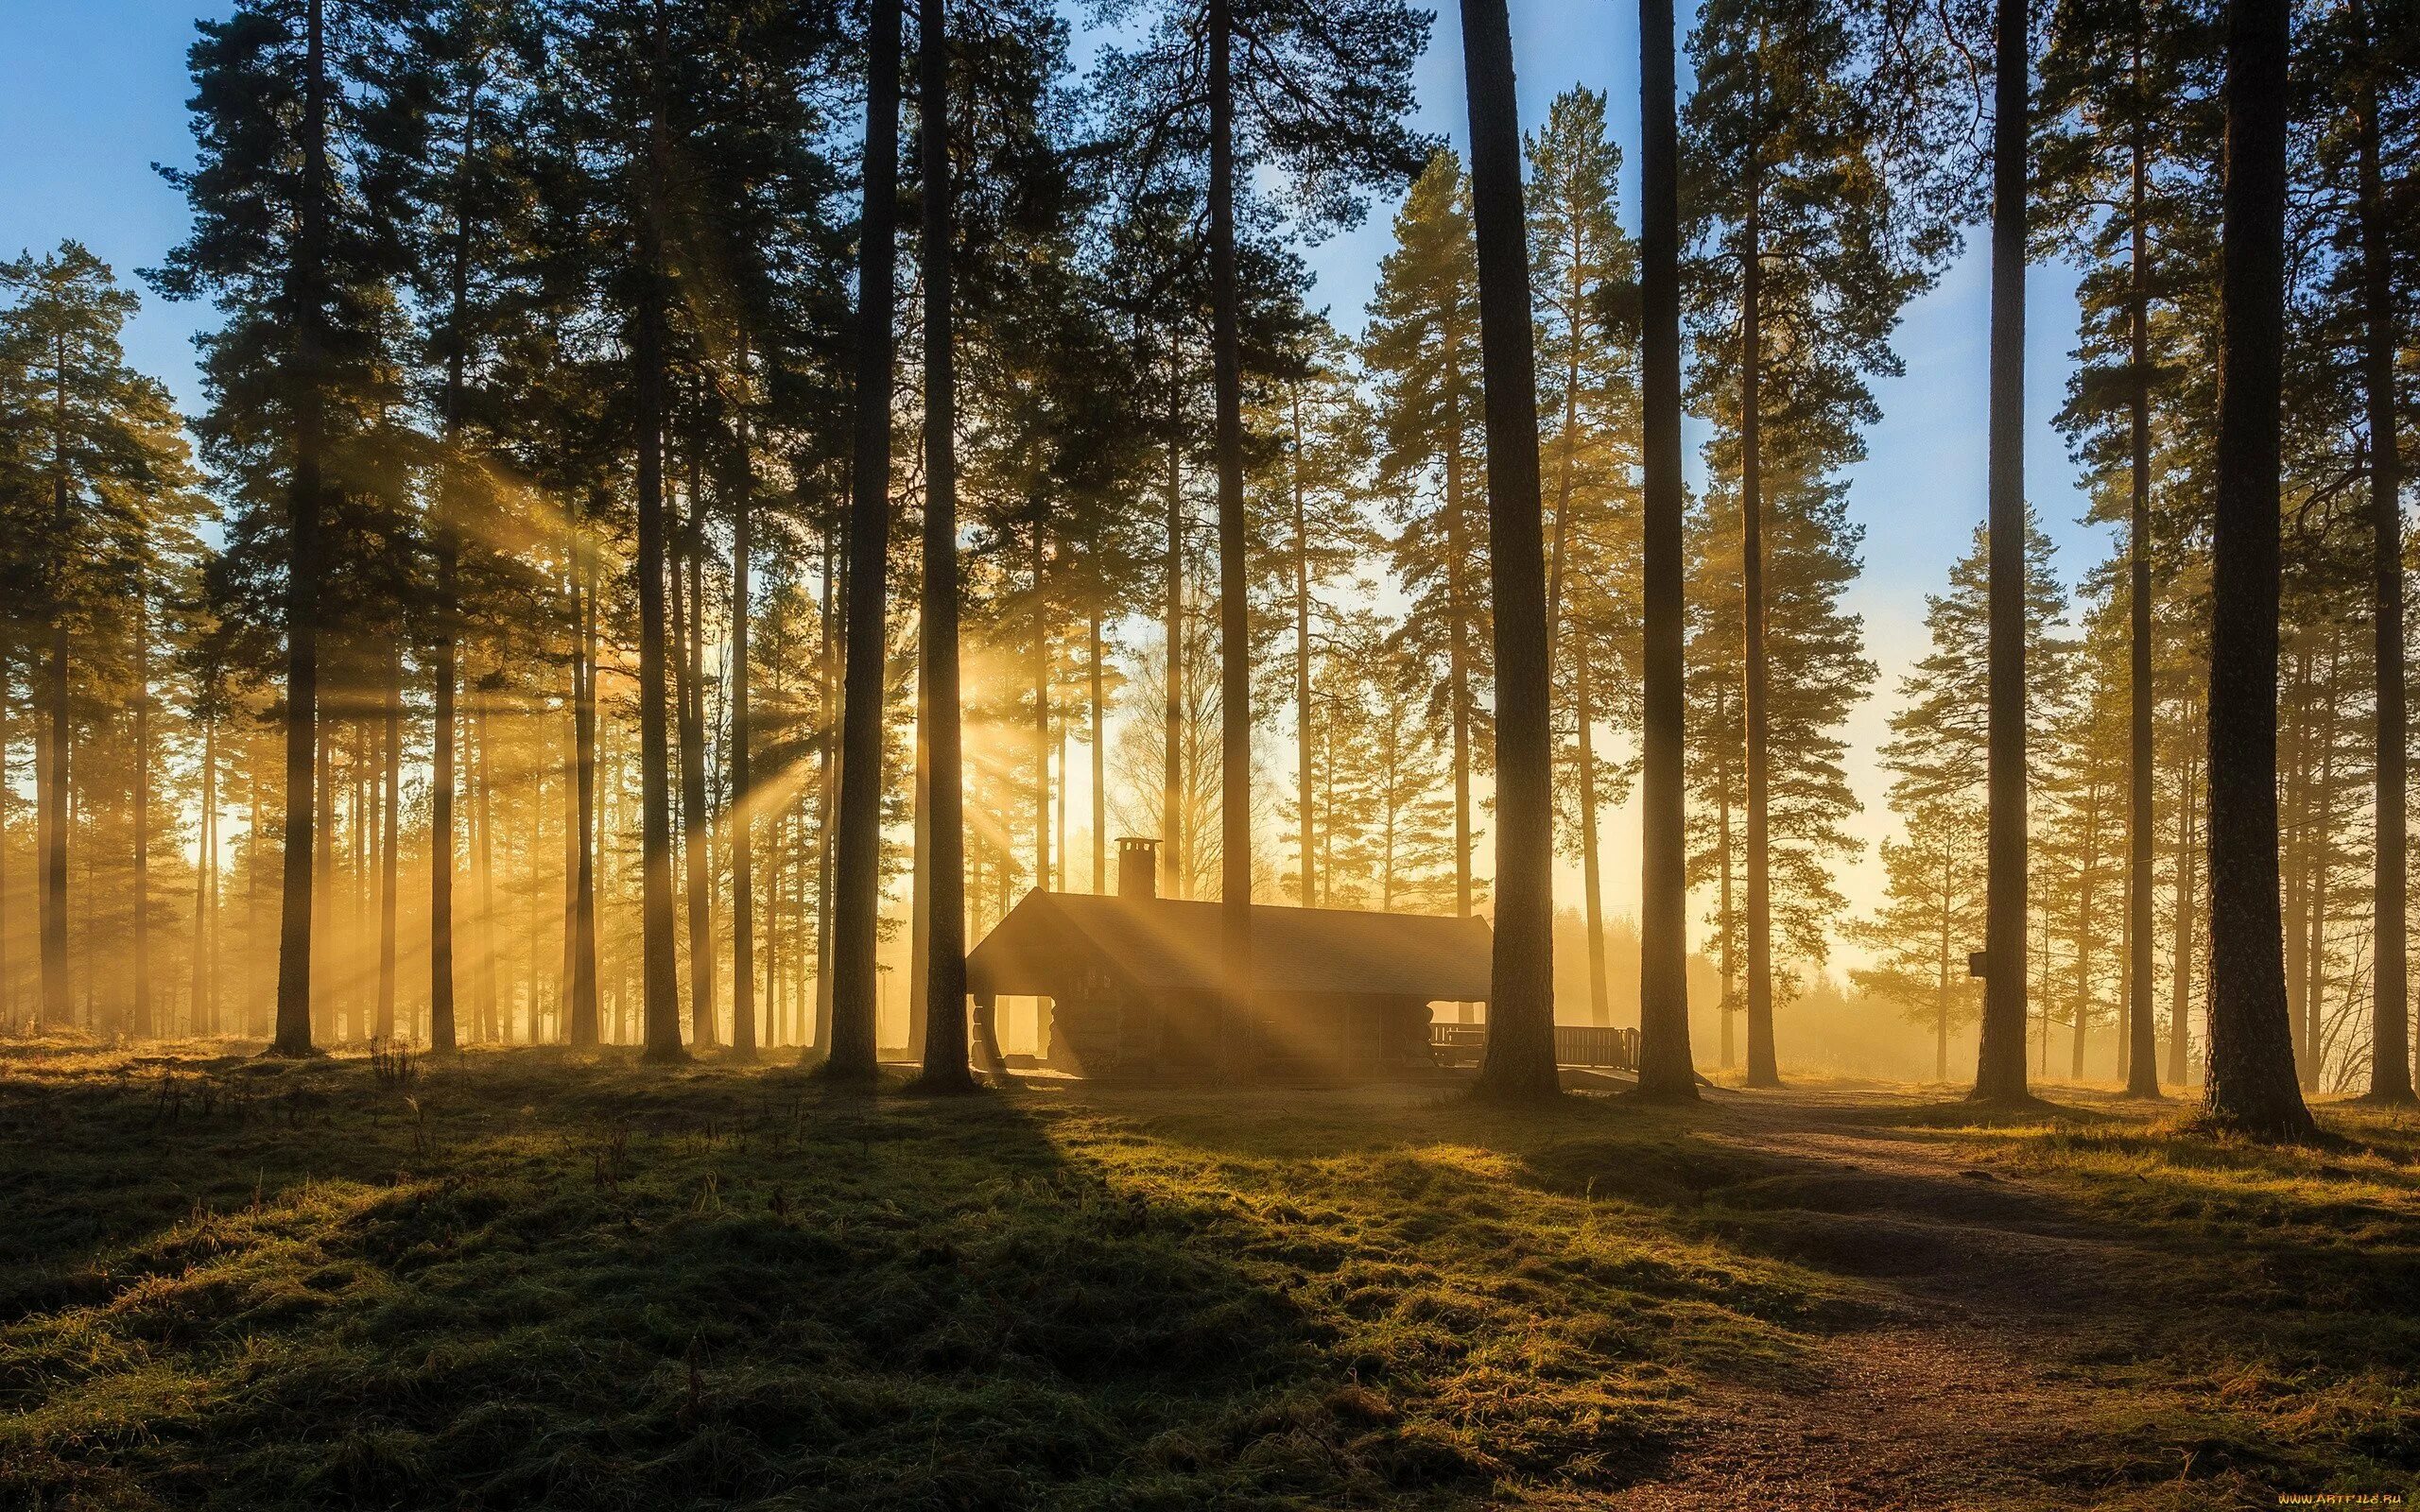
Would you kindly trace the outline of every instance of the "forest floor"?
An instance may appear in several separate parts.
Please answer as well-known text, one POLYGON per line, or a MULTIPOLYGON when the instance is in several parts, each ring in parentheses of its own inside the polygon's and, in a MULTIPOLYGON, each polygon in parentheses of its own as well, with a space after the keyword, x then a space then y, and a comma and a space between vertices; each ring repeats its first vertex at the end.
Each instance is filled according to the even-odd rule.
POLYGON ((2330 1104, 2327 1146, 2267 1151, 2199 1132, 2179 1108, 2061 1089, 2039 1114, 1980 1121, 1945 1090, 1810 1085, 1777 1093, 1719 1089, 1679 1110, 1599 1095, 1510 1115, 1442 1087, 1263 1091, 1112 1089, 1045 1080, 949 1102, 827 1089, 788 1065, 645 1069, 624 1055, 488 1050, 398 1070, 352 1054, 286 1065, 200 1044, 133 1053, 63 1041, 0 1040, 0 1507, 1786 1508, 2265 1507, 2310 1491, 2393 1506, 2420 1485, 2420 1119, 2330 1104))

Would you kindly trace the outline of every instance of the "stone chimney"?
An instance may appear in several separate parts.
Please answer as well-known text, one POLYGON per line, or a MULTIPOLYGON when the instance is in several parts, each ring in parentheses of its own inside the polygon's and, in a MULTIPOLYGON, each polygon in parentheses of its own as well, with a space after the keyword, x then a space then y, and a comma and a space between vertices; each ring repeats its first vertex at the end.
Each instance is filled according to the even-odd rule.
POLYGON ((1117 895, 1122 898, 1147 900, 1156 898, 1157 839, 1124 835, 1118 839, 1118 879, 1117 895))

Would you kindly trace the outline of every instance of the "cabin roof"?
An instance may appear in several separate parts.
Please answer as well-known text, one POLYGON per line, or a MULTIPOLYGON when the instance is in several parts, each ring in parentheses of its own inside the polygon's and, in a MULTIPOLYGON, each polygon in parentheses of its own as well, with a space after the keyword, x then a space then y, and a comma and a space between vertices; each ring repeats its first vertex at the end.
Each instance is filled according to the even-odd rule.
MULTIPOLYGON (((1208 992, 1218 987, 1220 954, 1220 904, 1209 902, 1048 892, 1030 890, 968 956, 969 989, 977 994, 1067 996, 1090 967, 1107 971, 1135 988, 1208 992)), ((1253 988, 1257 992, 1394 996, 1430 1001, 1480 1002, 1489 999, 1493 933, 1484 919, 1255 904, 1251 909, 1253 988)))

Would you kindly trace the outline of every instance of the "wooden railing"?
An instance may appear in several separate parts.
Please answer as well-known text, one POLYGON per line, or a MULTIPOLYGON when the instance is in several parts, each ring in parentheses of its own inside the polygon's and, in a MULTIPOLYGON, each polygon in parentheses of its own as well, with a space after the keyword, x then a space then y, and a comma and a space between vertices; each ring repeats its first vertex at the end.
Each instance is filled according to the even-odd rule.
MULTIPOLYGON (((1554 1030, 1558 1064, 1579 1067, 1635 1071, 1637 1063, 1637 1032, 1634 1028, 1559 1025, 1554 1030)), ((1441 1064, 1455 1065, 1476 1064, 1484 1054, 1488 1028, 1483 1024, 1432 1023, 1430 1036, 1431 1045, 1441 1064)))

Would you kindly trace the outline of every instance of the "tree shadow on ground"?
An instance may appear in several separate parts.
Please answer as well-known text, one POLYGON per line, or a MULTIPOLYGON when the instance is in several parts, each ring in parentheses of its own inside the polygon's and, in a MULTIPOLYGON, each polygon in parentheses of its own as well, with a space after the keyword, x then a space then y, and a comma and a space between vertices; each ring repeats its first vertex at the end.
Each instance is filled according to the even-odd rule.
POLYGON ((1590 1338, 1557 1340, 1561 1393, 1506 1400, 1535 1340, 1512 1325, 1540 1278, 1428 1276, 1415 1254, 1376 1255, 1300 1211, 1262 1203, 1208 1171, 1153 1163, 1060 1097, 924 1099, 829 1090, 792 1069, 643 1068, 622 1056, 474 1052, 386 1082, 354 1057, 304 1063, 8 1068, 0 1076, 0 1193, 17 1217, 0 1247, 0 1501, 17 1504, 925 1507, 1463 1504, 1511 1477, 1594 1485, 1654 1463, 1647 1416, 1584 1380, 1590 1338))

